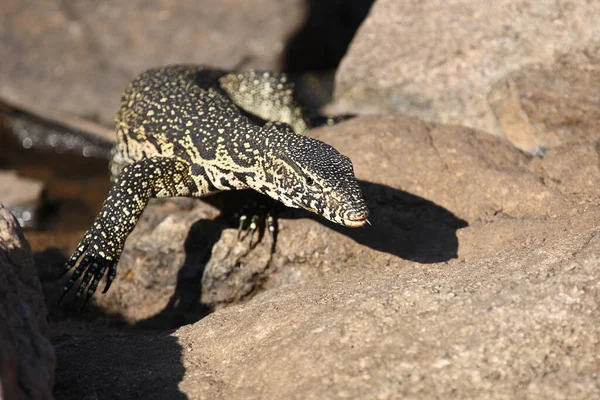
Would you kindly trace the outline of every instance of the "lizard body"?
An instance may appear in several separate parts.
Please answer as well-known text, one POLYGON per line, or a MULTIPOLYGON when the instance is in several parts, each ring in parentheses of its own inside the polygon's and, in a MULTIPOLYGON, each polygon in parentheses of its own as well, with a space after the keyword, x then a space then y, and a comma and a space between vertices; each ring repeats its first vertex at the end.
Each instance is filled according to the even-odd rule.
POLYGON ((116 119, 117 142, 112 151, 110 169, 114 184, 96 220, 66 264, 65 272, 71 270, 81 260, 65 286, 63 295, 69 291, 80 277, 85 275, 76 293, 78 298, 87 287, 86 301, 93 295, 103 275, 108 271, 105 293, 116 276, 116 266, 125 242, 150 198, 186 196, 201 197, 224 190, 253 189, 283 203, 287 206, 307 209, 339 224, 355 227, 365 224, 368 212, 355 178, 350 159, 323 142, 294 132, 292 127, 301 132, 309 126, 307 120, 293 100, 292 89, 284 74, 253 72, 234 74, 193 65, 175 65, 146 71, 133 80, 124 92, 116 119), (268 122, 261 126, 254 118, 282 122, 268 122))

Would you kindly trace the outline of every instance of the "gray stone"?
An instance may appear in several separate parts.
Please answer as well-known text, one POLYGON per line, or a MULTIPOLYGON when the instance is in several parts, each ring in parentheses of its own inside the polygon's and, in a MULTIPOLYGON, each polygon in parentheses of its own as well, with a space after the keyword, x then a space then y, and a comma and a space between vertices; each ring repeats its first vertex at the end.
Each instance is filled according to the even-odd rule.
POLYGON ((54 372, 56 360, 54 350, 48 338, 47 312, 40 284, 29 245, 22 234, 16 220, 6 208, 0 204, 0 322, 0 384, 0 398, 8 399, 51 399, 54 379, 54 372))

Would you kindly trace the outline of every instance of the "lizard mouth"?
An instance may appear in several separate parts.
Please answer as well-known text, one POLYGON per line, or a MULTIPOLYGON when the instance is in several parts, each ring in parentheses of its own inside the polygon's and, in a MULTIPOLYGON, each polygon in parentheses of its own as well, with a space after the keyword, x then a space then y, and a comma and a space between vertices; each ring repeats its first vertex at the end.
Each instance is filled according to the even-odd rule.
POLYGON ((343 221, 344 225, 350 227, 354 228, 361 227, 367 222, 367 217, 365 216, 357 216, 359 217, 345 218, 343 221))

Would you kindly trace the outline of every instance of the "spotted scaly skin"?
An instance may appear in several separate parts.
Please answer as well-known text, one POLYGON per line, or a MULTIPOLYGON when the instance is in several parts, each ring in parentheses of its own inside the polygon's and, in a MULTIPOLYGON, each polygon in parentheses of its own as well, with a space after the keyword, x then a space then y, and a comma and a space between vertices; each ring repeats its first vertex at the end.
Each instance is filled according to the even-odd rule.
POLYGON ((224 190, 253 189, 291 207, 307 209, 341 225, 357 227, 365 223, 368 211, 355 177, 350 159, 322 141, 295 133, 290 124, 300 131, 306 129, 305 120, 291 99, 290 86, 282 74, 249 72, 244 74, 233 74, 193 65, 180 65, 148 70, 137 77, 125 90, 116 119, 117 142, 112 152, 110 168, 114 184, 97 218, 65 266, 65 272, 75 269, 63 290, 63 297, 83 274, 83 279, 76 293, 78 299, 87 289, 86 301, 93 295, 103 275, 108 271, 105 293, 116 276, 116 267, 126 239, 135 226, 149 199, 182 196, 201 197, 224 190), (254 121, 253 115, 262 119, 281 120, 285 122, 268 122, 262 126, 254 121))

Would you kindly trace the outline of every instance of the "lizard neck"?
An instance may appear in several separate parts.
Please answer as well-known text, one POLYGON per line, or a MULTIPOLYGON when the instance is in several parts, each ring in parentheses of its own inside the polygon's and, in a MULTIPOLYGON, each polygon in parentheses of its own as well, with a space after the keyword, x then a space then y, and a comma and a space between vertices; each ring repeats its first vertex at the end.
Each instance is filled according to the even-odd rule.
MULTIPOLYGON (((296 207, 287 196, 288 188, 281 178, 281 168, 286 159, 285 155, 289 152, 289 143, 297 136, 286 123, 269 123, 261 127, 256 127, 251 133, 240 136, 241 140, 233 145, 236 149, 242 149, 241 154, 235 154, 248 163, 235 175, 250 188, 281 202, 289 207, 296 207)), ((238 163, 239 167, 243 163, 238 163)))

